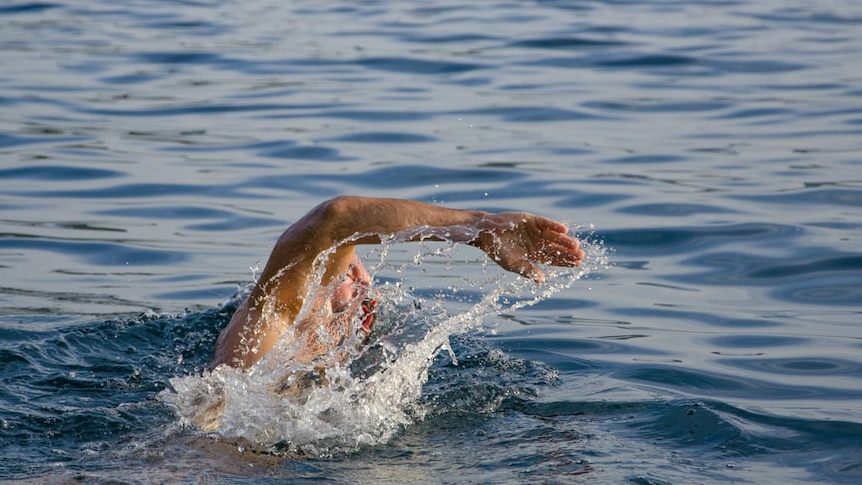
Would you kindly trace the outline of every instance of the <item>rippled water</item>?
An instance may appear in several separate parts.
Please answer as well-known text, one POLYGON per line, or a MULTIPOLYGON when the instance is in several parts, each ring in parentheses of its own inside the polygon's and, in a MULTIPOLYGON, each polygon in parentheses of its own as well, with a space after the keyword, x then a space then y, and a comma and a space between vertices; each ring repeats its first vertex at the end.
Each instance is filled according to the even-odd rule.
MULTIPOLYGON (((108 1, 11 2, 0 8, 0 480, 157 483, 175 481, 385 483, 857 483, 862 481, 862 114, 862 6, 853 0, 818 2, 764 0, 695 2, 555 1, 510 2, 108 1), (157 398, 174 377, 189 375, 207 361, 213 341, 278 234, 320 200, 342 193, 413 198, 465 208, 530 210, 564 220, 612 250, 613 268, 595 273, 536 305, 486 316, 480 329, 452 337, 452 350, 435 358, 419 403, 426 412, 384 442, 323 456, 296 456, 205 436, 180 426, 176 413, 157 398)), ((417 301, 439 301, 456 316, 478 300, 485 269, 472 252, 465 260, 427 257, 402 278, 417 301)), ((416 247, 391 247, 389 262, 412 262, 416 247)))

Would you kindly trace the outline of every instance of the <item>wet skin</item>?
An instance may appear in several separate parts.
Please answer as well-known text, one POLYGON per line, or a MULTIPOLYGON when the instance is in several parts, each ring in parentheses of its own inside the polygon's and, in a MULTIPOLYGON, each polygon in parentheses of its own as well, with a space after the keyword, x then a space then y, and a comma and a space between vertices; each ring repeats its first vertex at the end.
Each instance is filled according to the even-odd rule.
POLYGON ((278 240, 260 277, 247 300, 242 303, 217 341, 210 367, 224 364, 241 368, 249 368, 274 347, 279 338, 287 332, 302 340, 302 346, 295 354, 284 357, 300 362, 310 362, 331 350, 332 346, 315 338, 312 332, 321 325, 331 334, 343 334, 355 326, 345 323, 345 316, 356 314, 368 319, 370 295, 371 277, 355 254, 355 246, 362 244, 381 244, 397 233, 399 241, 442 240, 465 243, 481 250, 503 268, 541 283, 545 276, 539 265, 574 267, 580 264, 584 254, 577 240, 568 235, 565 224, 543 217, 524 212, 491 213, 447 208, 410 200, 340 196, 320 204, 286 230, 278 240), (315 294, 316 288, 333 288, 326 294, 315 294), (315 280, 322 273, 320 281, 315 280))

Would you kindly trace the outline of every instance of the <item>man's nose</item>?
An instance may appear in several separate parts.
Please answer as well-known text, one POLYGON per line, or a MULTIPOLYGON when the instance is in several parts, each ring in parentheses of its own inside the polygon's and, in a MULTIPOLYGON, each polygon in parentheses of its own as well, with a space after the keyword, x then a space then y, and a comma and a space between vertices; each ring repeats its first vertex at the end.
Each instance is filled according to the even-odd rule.
POLYGON ((364 267, 360 261, 356 261, 353 266, 351 270, 350 275, 353 281, 365 285, 371 285, 371 277, 367 270, 364 267))

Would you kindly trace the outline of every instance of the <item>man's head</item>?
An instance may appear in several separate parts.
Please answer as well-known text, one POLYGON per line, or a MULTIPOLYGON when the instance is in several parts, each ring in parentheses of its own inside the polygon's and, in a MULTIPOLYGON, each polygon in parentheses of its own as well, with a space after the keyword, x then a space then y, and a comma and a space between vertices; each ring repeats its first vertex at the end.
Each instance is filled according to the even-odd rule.
POLYGON ((336 283, 330 302, 333 313, 347 312, 349 314, 361 312, 361 330, 366 336, 370 334, 375 318, 374 310, 377 305, 377 300, 371 297, 371 276, 356 255, 353 255, 347 271, 336 283))
POLYGON ((353 255, 347 271, 337 282, 331 298, 331 304, 333 312, 341 312, 347 310, 353 304, 360 304, 368 295, 372 281, 371 276, 365 268, 357 256, 353 255))

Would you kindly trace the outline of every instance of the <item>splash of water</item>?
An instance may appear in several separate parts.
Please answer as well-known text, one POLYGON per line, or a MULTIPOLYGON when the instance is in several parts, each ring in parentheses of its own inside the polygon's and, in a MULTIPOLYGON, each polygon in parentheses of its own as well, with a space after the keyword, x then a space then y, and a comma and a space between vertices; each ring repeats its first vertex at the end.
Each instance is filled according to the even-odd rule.
MULTIPOLYGON (((320 456, 352 451, 362 446, 385 442, 406 425, 421 419, 425 412, 420 402, 423 385, 428 381, 428 371, 438 354, 445 349, 456 364, 457 358, 450 345, 450 336, 482 329, 485 317, 535 304, 570 286, 587 274, 610 266, 606 248, 588 237, 581 241, 587 256, 579 268, 545 268, 547 279, 541 286, 485 264, 481 276, 459 278, 464 287, 480 291, 481 297, 465 309, 450 315, 445 297, 419 297, 403 284, 407 272, 431 261, 443 260, 445 271, 450 269, 459 244, 427 245, 423 242, 410 262, 392 262, 390 251, 397 237, 369 253, 364 259, 377 279, 384 273, 394 271, 397 275, 395 282, 389 281, 379 289, 379 314, 372 340, 360 346, 357 339, 348 339, 325 359, 328 365, 324 372, 310 364, 301 364, 277 358, 287 348, 278 346, 256 365, 244 372, 222 365, 211 372, 170 379, 173 391, 164 391, 159 398, 175 409, 182 423, 202 429, 224 439, 237 440, 270 452, 283 450, 320 456)), ((450 293, 459 290, 450 285, 450 293)))

